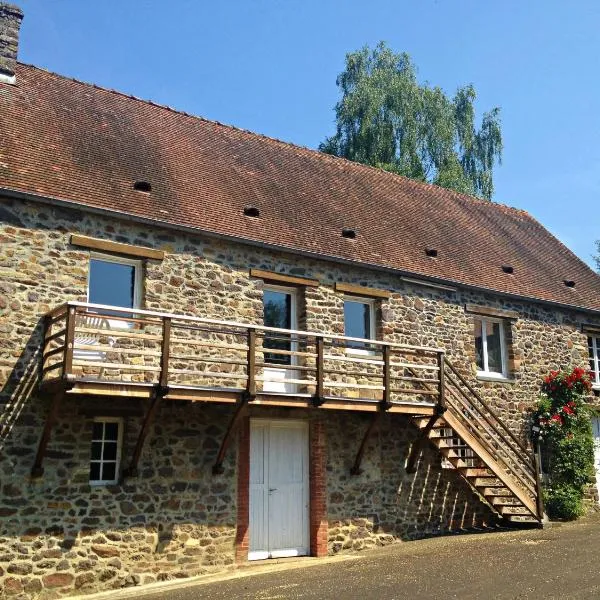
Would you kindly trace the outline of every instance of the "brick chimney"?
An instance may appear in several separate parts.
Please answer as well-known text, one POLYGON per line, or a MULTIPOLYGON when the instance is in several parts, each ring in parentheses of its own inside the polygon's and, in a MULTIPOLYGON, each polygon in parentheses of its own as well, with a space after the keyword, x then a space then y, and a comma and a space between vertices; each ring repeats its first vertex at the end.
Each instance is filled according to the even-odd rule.
POLYGON ((0 82, 9 83, 15 83, 15 69, 17 58, 20 26, 23 18, 23 13, 21 9, 14 5, 0 2, 0 82))

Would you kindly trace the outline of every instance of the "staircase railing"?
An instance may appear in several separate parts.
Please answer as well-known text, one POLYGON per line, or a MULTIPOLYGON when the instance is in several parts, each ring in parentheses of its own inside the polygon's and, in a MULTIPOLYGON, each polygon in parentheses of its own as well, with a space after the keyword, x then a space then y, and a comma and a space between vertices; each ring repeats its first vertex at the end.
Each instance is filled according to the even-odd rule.
POLYGON ((447 358, 445 362, 446 402, 447 410, 468 430, 495 460, 516 482, 531 498, 535 499, 538 513, 537 517, 541 520, 543 516, 543 506, 540 482, 535 454, 524 445, 476 390, 454 366, 447 358))

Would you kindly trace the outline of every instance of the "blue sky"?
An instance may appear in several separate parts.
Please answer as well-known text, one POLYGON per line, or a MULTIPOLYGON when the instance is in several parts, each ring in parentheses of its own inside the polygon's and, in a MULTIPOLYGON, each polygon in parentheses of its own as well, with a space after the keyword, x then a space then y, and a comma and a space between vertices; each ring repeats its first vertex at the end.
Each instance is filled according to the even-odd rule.
POLYGON ((76 0, 13 0, 26 11, 21 36, 20 59, 62 74, 109 87, 209 118, 313 148, 334 130, 333 107, 339 96, 334 79, 343 68, 345 53, 384 40, 396 51, 407 51, 418 65, 420 78, 453 93, 460 84, 473 83, 478 93, 478 111, 501 106, 505 147, 503 164, 495 171, 496 201, 528 210, 586 262, 593 264, 594 240, 600 238, 600 77, 600 2, 596 0, 504 0, 486 3, 479 0, 276 0, 103 0, 99 2, 76 0))

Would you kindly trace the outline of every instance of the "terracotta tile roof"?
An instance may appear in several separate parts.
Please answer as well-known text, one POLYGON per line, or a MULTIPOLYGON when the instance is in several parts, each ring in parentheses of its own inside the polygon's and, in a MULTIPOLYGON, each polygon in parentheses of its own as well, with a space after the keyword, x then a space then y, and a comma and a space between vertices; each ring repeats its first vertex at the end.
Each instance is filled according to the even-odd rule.
POLYGON ((278 246, 363 263, 501 292, 596 310, 600 310, 600 278, 526 212, 477 199, 200 118, 21 64, 17 70, 17 86, 0 85, 0 187, 64 200, 278 246), (136 179, 150 182, 153 190, 148 194, 132 190, 136 179), (242 215, 247 204, 260 208, 259 219, 242 215), (342 227, 356 228, 356 240, 343 239, 342 227), (426 257, 425 248, 437 249, 437 258, 426 257), (502 272, 502 264, 514 267, 513 276, 502 272), (572 290, 564 285, 564 279, 577 282, 572 290))

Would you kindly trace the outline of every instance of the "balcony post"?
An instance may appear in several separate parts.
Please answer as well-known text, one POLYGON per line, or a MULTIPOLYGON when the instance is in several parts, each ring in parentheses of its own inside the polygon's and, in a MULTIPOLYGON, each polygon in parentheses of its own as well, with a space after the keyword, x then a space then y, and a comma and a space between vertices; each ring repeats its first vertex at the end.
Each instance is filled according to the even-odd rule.
POLYGON ((438 400, 437 404, 439 412, 439 414, 443 414, 446 410, 446 399, 445 395, 446 391, 445 378, 445 354, 442 350, 437 353, 438 370, 438 400))
POLYGON ((76 313, 76 307, 70 306, 69 305, 66 316, 66 322, 65 345, 63 357, 63 374, 62 372, 63 379, 68 379, 72 376, 73 362, 76 313))
POLYGON ((248 346, 247 355, 247 375, 246 398, 249 400, 253 400, 256 396, 256 338, 257 340, 256 329, 250 327, 247 332, 247 342, 248 346))
POLYGON ((383 367, 384 371, 383 376, 383 387, 384 385, 383 397, 381 405, 384 410, 388 409, 392 406, 391 397, 391 351, 389 346, 385 345, 383 348, 383 355, 384 363, 383 367))
POLYGON ((173 320, 169 317, 164 317, 163 320, 162 334, 161 351, 161 367, 159 379, 159 388, 164 391, 168 386, 168 373, 169 369, 170 347, 171 321, 173 320))
POLYGON ((324 338, 320 336, 316 338, 316 385, 315 394, 313 398, 313 405, 317 407, 323 405, 325 396, 324 389, 324 338))

